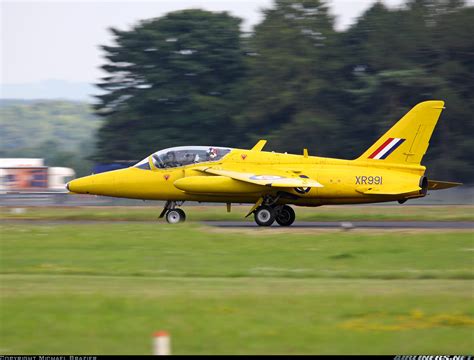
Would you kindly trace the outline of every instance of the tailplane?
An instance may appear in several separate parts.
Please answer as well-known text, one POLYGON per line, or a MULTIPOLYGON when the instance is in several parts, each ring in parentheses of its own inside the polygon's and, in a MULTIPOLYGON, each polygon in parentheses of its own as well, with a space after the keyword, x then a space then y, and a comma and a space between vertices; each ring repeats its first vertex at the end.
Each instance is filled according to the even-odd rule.
POLYGON ((427 150, 431 136, 441 113, 444 108, 444 101, 433 100, 420 103, 415 106, 404 116, 387 132, 381 137, 366 151, 356 160, 381 160, 392 163, 420 164, 423 157, 427 150))

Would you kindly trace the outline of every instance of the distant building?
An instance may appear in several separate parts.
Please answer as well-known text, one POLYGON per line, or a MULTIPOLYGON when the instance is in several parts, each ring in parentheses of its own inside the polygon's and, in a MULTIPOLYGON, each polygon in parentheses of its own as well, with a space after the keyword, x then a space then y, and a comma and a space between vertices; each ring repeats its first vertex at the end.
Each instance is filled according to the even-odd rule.
POLYGON ((66 183, 75 177, 75 173, 73 169, 64 167, 48 167, 44 165, 44 160, 39 158, 4 158, 0 160, 0 193, 14 193, 19 192, 23 193, 40 192, 49 192, 66 191, 65 187, 66 183))

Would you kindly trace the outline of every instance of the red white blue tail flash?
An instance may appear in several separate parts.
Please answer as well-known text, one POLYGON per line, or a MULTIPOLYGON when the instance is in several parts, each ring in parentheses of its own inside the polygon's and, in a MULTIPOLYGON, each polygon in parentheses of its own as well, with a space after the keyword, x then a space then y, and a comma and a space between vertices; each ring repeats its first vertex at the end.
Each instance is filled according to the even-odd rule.
POLYGON ((381 159, 381 160, 385 159, 397 148, 405 141, 405 139, 397 138, 389 138, 374 152, 368 157, 371 159, 381 159))

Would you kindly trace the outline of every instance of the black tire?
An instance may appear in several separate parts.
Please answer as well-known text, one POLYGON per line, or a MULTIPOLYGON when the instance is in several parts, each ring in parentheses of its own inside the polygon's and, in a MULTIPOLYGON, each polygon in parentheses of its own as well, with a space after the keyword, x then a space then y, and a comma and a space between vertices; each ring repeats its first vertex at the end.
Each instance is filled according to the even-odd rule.
POLYGON ((281 226, 288 226, 292 225, 295 220, 295 213, 293 209, 289 206, 288 205, 284 205, 282 206, 276 210, 276 215, 275 219, 277 223, 281 226))
POLYGON ((275 220, 275 212, 273 208, 269 206, 260 206, 255 210, 254 215, 255 222, 260 226, 271 226, 275 220))
POLYGON ((173 210, 169 210, 166 214, 166 219, 168 223, 172 224, 176 224, 182 222, 183 222, 186 220, 186 216, 184 211, 180 209, 171 209, 173 210))

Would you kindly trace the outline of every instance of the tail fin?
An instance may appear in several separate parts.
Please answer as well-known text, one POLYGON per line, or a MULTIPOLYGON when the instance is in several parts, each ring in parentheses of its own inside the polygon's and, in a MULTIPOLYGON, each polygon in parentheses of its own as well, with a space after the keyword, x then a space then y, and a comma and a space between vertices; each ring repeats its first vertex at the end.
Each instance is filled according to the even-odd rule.
POLYGON ((444 107, 444 101, 426 101, 416 105, 387 132, 381 137, 366 151, 356 160, 384 160, 388 162, 414 164, 420 164, 423 157, 428 147, 430 139, 439 117, 444 107))

